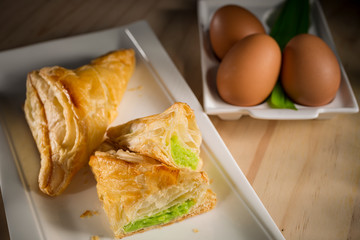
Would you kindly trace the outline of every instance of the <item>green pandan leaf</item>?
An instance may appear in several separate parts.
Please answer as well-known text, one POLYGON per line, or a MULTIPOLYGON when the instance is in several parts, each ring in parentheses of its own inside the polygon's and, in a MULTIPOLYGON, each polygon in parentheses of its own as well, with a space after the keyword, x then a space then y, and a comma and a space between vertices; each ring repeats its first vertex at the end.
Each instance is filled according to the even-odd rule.
POLYGON ((309 15, 310 13, 310 9, 309 0, 286 0, 280 12, 280 13, 271 29, 270 34, 278 43, 282 51, 287 43, 294 37, 299 34, 307 33, 309 28, 310 23, 310 19, 309 15))
MULTIPOLYGON (((276 40, 279 45, 281 50, 283 50, 290 39, 299 34, 303 33, 307 33, 310 23, 310 9, 309 0, 286 0, 274 24, 271 29, 270 35, 276 40)), ((287 96, 278 80, 270 96, 267 101, 270 107, 275 108, 296 109, 294 104, 287 96)))
POLYGON ((273 108, 282 108, 298 110, 294 104, 286 95, 284 91, 279 82, 277 82, 268 100, 268 104, 273 108))

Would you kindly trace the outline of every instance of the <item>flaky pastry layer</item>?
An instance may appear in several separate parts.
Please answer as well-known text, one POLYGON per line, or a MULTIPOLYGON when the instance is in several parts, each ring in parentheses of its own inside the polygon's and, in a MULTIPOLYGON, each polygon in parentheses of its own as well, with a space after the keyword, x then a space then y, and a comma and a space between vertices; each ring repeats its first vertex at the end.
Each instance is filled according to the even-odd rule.
POLYGON ((133 49, 111 52, 94 60, 90 64, 71 70, 59 66, 47 67, 28 73, 26 87, 26 98, 24 106, 25 115, 41 157, 41 164, 38 181, 41 191, 52 196, 60 194, 67 187, 75 173, 88 162, 90 155, 104 139, 104 134, 107 128, 117 115, 117 109, 135 67, 135 58, 133 49))
POLYGON ((195 170, 200 170, 202 166, 202 160, 199 155, 201 142, 202 140, 201 133, 197 124, 193 110, 185 103, 177 102, 163 112, 161 113, 133 120, 121 125, 116 126, 108 129, 107 134, 108 139, 118 147, 142 154, 158 160, 170 166, 177 167, 182 167, 174 158, 172 152, 172 138, 176 137, 186 149, 192 153, 197 159, 196 165, 194 167, 195 170))
POLYGON ((128 224, 155 214, 190 199, 196 203, 187 214, 180 216, 164 224, 166 225, 209 211, 215 206, 216 200, 215 194, 209 188, 209 181, 205 172, 201 171, 194 171, 184 168, 181 169, 168 166, 151 158, 134 153, 127 152, 120 149, 106 152, 96 152, 91 158, 89 163, 97 181, 97 191, 99 198, 108 217, 111 228, 118 239, 135 233, 144 231, 164 225, 160 224, 140 229, 130 232, 124 231, 124 227, 128 224))

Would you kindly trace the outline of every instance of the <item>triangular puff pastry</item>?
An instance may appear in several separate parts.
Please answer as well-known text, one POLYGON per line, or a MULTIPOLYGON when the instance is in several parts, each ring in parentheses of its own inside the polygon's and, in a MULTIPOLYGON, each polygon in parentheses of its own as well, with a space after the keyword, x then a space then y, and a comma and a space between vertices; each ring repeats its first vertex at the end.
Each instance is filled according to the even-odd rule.
POLYGON ((158 160, 170 166, 180 168, 185 167, 194 170, 199 170, 202 166, 202 160, 199 155, 202 138, 201 133, 198 127, 193 110, 185 103, 177 102, 162 113, 133 120, 121 125, 116 126, 108 129, 107 136, 111 142, 117 145, 118 148, 127 149, 158 160))
POLYGON ((89 163, 96 178, 97 182, 97 190, 98 196, 108 217, 111 228, 113 230, 115 237, 119 238, 173 223, 211 210, 216 205, 216 195, 208 188, 209 182, 206 172, 198 171, 193 171, 185 168, 179 169, 168 166, 148 157, 134 153, 127 152, 122 150, 111 150, 106 152, 97 151, 90 159, 89 163))
POLYGON ((60 194, 68 185, 74 174, 87 163, 91 154, 103 140, 106 129, 115 118, 117 114, 117 109, 135 67, 135 58, 133 49, 111 52, 94 60, 88 65, 72 70, 57 66, 43 68, 29 73, 27 77, 27 84, 26 99, 24 107, 26 118, 41 156, 41 166, 38 179, 40 189, 45 193, 52 196, 60 194))

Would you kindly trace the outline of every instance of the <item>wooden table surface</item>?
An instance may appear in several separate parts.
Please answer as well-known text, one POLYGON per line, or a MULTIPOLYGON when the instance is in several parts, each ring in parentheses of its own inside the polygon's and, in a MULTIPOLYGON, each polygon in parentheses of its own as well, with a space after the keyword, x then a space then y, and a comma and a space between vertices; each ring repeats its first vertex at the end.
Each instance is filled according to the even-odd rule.
MULTIPOLYGON (((246 116, 234 121, 224 121, 215 116, 210 118, 239 165, 286 239, 360 239, 360 113, 339 115, 329 120, 282 121, 256 120, 246 116)), ((200 57, 196 0, 138 0, 134 1, 108 0, 66 1, 57 0, 15 1, 1 0, 0 5, 0 51, 45 41, 124 25, 140 19, 146 19, 171 58, 202 104, 200 57)), ((340 56, 359 102, 360 90, 360 2, 355 0, 335 1, 321 1, 340 56)), ((1 210, 0 239, 8 238, 3 206, 1 210)))

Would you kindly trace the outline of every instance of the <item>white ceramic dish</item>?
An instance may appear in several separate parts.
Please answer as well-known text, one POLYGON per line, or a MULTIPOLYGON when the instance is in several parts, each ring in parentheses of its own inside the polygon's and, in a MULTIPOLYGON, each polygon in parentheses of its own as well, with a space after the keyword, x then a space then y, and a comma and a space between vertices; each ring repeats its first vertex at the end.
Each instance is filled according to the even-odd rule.
POLYGON ((198 19, 200 39, 201 62, 202 70, 203 96, 203 104, 206 113, 210 115, 217 115, 223 119, 237 119, 244 115, 249 115, 254 118, 263 119, 305 119, 328 118, 340 113, 355 113, 359 111, 358 105, 347 76, 336 51, 324 14, 318 1, 311 1, 311 25, 308 33, 314 34, 322 38, 331 48, 335 53, 341 65, 342 78, 340 87, 334 100, 329 104, 319 107, 308 107, 297 105, 298 110, 282 109, 276 109, 270 108, 266 102, 256 106, 250 107, 240 107, 228 104, 221 99, 218 94, 216 88, 216 74, 219 63, 211 49, 208 33, 210 21, 215 11, 222 6, 230 3, 239 5, 244 7, 256 15, 263 24, 267 32, 269 32, 268 20, 275 9, 277 9, 283 0, 256 1, 248 0, 200 0, 198 3, 198 19))
POLYGON ((75 68, 108 51, 121 48, 134 48, 136 52, 137 66, 119 109, 119 115, 113 125, 125 122, 134 118, 161 112, 176 101, 187 102, 194 110, 203 135, 202 154, 205 163, 204 167, 212 181, 212 189, 216 192, 218 199, 217 207, 210 212, 170 226, 131 236, 125 239, 222 239, 283 239, 282 235, 261 202, 232 157, 194 95, 173 64, 146 22, 141 21, 119 28, 42 43, 0 53, 0 107, 1 112, 0 145, 0 172, 1 188, 11 239, 44 239, 59 240, 67 239, 88 240, 92 236, 98 236, 102 239, 112 239, 112 234, 96 193, 95 181, 88 167, 81 170, 76 176, 65 193, 55 198, 47 197, 38 190, 37 177, 39 166, 39 155, 25 120, 22 107, 25 97, 25 81, 27 72, 48 65, 59 65, 70 68, 75 68), (85 210, 97 211, 97 214, 89 218, 79 218, 85 210))

